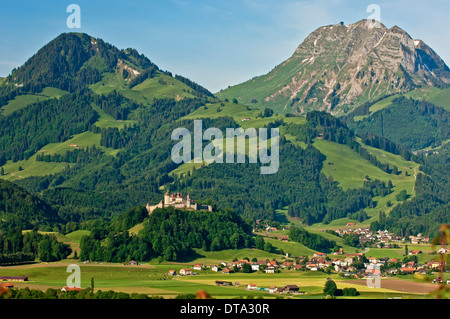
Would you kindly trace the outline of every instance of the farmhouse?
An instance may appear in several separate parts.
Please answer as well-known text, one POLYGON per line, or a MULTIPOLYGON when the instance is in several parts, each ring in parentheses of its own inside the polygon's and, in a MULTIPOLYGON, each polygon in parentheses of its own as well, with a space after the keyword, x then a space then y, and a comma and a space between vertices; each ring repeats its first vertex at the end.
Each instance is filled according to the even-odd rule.
POLYGON ((275 273, 275 267, 271 266, 268 266, 265 271, 267 273, 275 273))
POLYGON ((184 268, 179 271, 180 275, 190 275, 192 274, 191 269, 186 269, 184 268))
POLYGON ((61 287, 61 291, 67 292, 70 291, 79 291, 82 289, 78 287, 70 287, 66 286, 62 288, 61 287))
POLYGON ((216 285, 221 286, 231 286, 232 284, 231 282, 225 281, 215 281, 216 285))
POLYGON ((223 269, 222 272, 222 273, 227 274, 233 273, 231 272, 233 271, 229 268, 227 267, 223 269))
POLYGON ((0 280, 5 281, 27 281, 28 279, 28 277, 26 276, 0 276, 0 280))
POLYGON ((258 262, 252 262, 251 266, 253 271, 258 271, 260 266, 260 263, 258 262))
POLYGON ((195 264, 193 267, 193 269, 198 270, 202 270, 204 265, 202 264, 195 264))
POLYGON ((403 273, 413 273, 415 270, 415 268, 407 267, 402 267, 401 270, 403 273))
POLYGON ((299 291, 299 287, 296 285, 287 285, 283 287, 278 289, 278 292, 281 293, 298 293, 299 291))
POLYGON ((172 207, 180 209, 205 210, 212 211, 212 205, 198 205, 195 201, 191 199, 189 194, 185 197, 180 193, 169 194, 167 191, 164 196, 164 200, 155 205, 151 205, 147 202, 146 208, 149 214, 150 214, 157 208, 172 207))
POLYGON ((249 290, 253 290, 257 289, 257 288, 256 284, 250 283, 249 282, 247 289, 249 290))

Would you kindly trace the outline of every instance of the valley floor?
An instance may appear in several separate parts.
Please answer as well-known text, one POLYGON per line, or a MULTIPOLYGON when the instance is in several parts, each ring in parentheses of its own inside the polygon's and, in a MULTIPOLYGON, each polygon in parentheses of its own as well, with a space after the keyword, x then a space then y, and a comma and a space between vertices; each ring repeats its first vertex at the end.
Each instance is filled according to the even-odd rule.
POLYGON ((368 286, 366 279, 345 279, 336 274, 329 274, 319 271, 308 271, 282 270, 278 273, 270 274, 260 272, 223 274, 219 272, 214 272, 208 269, 196 271, 197 275, 173 276, 168 275, 169 270, 174 270, 178 273, 182 268, 191 268, 193 264, 175 263, 128 265, 107 263, 80 263, 70 260, 65 260, 60 262, 50 263, 42 263, 27 265, 0 267, 0 275, 5 276, 27 276, 29 280, 22 282, 12 282, 15 288, 29 287, 31 289, 39 289, 44 291, 49 288, 60 289, 68 284, 67 280, 71 273, 67 271, 67 266, 74 262, 80 266, 81 274, 81 288, 89 288, 94 277, 95 286, 94 290, 112 290, 121 292, 146 294, 150 296, 160 296, 166 299, 174 298, 180 295, 195 294, 202 289, 216 299, 245 298, 251 297, 268 299, 277 298, 301 298, 324 299, 323 290, 325 282, 330 278, 335 281, 339 289, 348 288, 355 288, 361 293, 357 297, 336 297, 340 298, 379 299, 399 298, 404 299, 422 299, 435 298, 429 294, 438 288, 437 284, 419 282, 412 275, 381 278, 380 288, 372 288, 368 286), (281 288, 287 285, 297 285, 299 289, 299 294, 291 294, 271 293, 267 290, 271 287, 281 288), (217 285, 216 281, 223 281, 230 282, 231 286, 223 286, 217 285), (248 289, 252 283, 252 290, 248 289))

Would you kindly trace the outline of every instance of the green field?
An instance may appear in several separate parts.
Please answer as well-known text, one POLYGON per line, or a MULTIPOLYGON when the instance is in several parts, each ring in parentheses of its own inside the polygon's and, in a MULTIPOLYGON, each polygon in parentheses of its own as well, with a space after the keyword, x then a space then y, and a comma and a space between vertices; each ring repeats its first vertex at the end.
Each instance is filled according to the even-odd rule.
MULTIPOLYGON (((220 103, 214 103, 206 104, 206 108, 202 106, 182 119, 216 118, 221 117, 232 117, 243 129, 252 128, 261 128, 270 123, 282 119, 285 123, 306 124, 306 117, 285 117, 284 114, 275 114, 270 117, 265 117, 257 116, 261 113, 261 109, 247 107, 241 104, 237 104, 230 102, 222 102, 220 103)), ((280 127, 280 134, 283 134, 283 127, 280 127)))
POLYGON ((178 100, 187 97, 192 98, 195 96, 185 91, 193 90, 185 84, 172 77, 161 73, 155 77, 144 81, 131 89, 128 85, 127 81, 123 79, 122 75, 118 73, 104 73, 102 80, 90 86, 92 91, 98 94, 107 94, 115 90, 127 98, 132 100, 137 103, 141 103, 145 105, 149 105, 153 102, 153 98, 161 99, 166 98, 174 98, 178 100))
MULTIPOLYGON (((140 293, 167 298, 172 298, 178 295, 195 294, 200 290, 206 291, 214 298, 224 299, 233 298, 247 298, 250 294, 254 297, 273 298, 277 296, 264 291, 249 291, 246 286, 251 283, 260 288, 268 288, 272 286, 281 287, 288 285, 297 285, 303 294, 297 295, 280 295, 285 298, 324 298, 322 290, 328 277, 337 282, 338 288, 355 287, 362 295, 352 298, 390 298, 394 297, 409 298, 423 298, 427 295, 383 288, 383 280, 381 288, 371 288, 354 280, 341 278, 337 275, 311 271, 305 272, 284 269, 274 274, 267 274, 260 271, 248 274, 244 273, 225 274, 213 272, 209 270, 196 271, 199 275, 171 277, 167 275, 169 270, 178 270, 192 266, 185 264, 161 264, 133 266, 127 266, 119 264, 95 263, 85 264, 79 263, 81 274, 81 288, 90 287, 92 277, 94 280, 95 290, 109 290, 140 293), (232 282, 233 286, 225 287, 215 285, 216 280, 232 282), (239 282, 239 286, 233 285, 239 282)), ((29 281, 20 283, 14 283, 17 288, 27 286, 31 288, 45 290, 49 288, 61 288, 67 285, 67 279, 70 273, 66 272, 67 266, 75 261, 69 260, 55 263, 9 267, 2 268, 2 275, 9 276, 28 276, 29 281)), ((413 282, 413 278, 405 277, 408 282, 413 282)), ((397 280, 395 279, 382 279, 387 280, 397 280)))
MULTIPOLYGON (((388 212, 398 203, 396 196, 400 191, 405 190, 412 198, 415 194, 414 189, 416 174, 419 165, 413 162, 406 161, 399 156, 371 147, 364 145, 364 147, 382 163, 389 163, 390 166, 396 165, 401 172, 399 175, 389 174, 376 167, 345 145, 341 145, 330 141, 315 139, 314 146, 327 157, 324 163, 322 171, 326 176, 332 176, 339 184, 343 189, 356 188, 362 187, 366 176, 373 180, 376 179, 387 182, 391 180, 394 186, 393 192, 385 197, 375 197, 374 200, 377 201, 377 207, 364 209, 369 216, 376 216, 380 210, 388 212), (392 203, 391 207, 386 206, 388 201, 392 203), (404 174, 408 171, 408 176, 404 174)), ((365 222, 366 224, 374 221, 371 219, 365 222)))
POLYGON ((41 93, 37 94, 29 94, 19 95, 14 98, 8 102, 5 106, 1 107, 0 111, 2 115, 6 116, 31 104, 47 100, 51 98, 58 98, 69 92, 51 87, 45 87, 41 93))
MULTIPOLYGON (((222 299, 251 297, 256 298, 307 298, 324 299, 323 288, 327 278, 333 279, 340 289, 349 287, 356 288, 361 294, 355 298, 383 299, 390 298, 427 298, 421 287, 429 289, 417 280, 416 276, 398 276, 394 278, 383 278, 381 288, 370 288, 365 283, 365 279, 358 280, 342 277, 334 273, 327 274, 321 271, 299 271, 281 267, 275 274, 267 274, 261 271, 246 273, 241 272, 228 274, 212 271, 209 267, 224 262, 230 262, 235 259, 241 260, 245 258, 263 260, 277 260, 280 265, 286 258, 282 256, 255 249, 233 249, 213 252, 196 249, 197 257, 187 262, 169 262, 158 263, 157 259, 138 265, 99 262, 83 263, 73 259, 68 259, 57 262, 2 267, 1 274, 5 276, 27 276, 29 280, 25 282, 13 282, 16 288, 26 287, 43 290, 50 288, 58 289, 66 286, 69 274, 66 270, 68 265, 77 263, 80 267, 82 288, 90 287, 93 278, 96 290, 111 290, 129 293, 139 293, 151 296, 160 296, 166 299, 174 298, 178 295, 195 294, 200 290, 206 291, 214 298, 222 299), (270 294, 266 289, 270 287, 282 287, 286 285, 298 285, 302 294, 292 295, 270 294), (184 276, 168 276, 169 269, 178 272, 183 268, 189 268, 198 263, 207 266, 202 270, 192 270, 198 275, 184 276), (225 287, 216 285, 216 280, 232 282, 232 286, 225 287), (257 285, 258 290, 249 291, 247 287, 249 283, 257 285), (406 290, 402 288, 405 284, 415 286, 406 290)), ((266 237, 265 240, 295 256, 311 255, 315 252, 300 244, 266 237)), ((371 248, 365 256, 403 258, 404 248, 394 249, 385 249, 371 248)), ((52 232, 44 232, 56 236, 58 240, 78 246, 81 237, 90 234, 83 229, 64 235, 52 232)), ((419 256, 419 261, 424 262, 432 258, 430 245, 408 245, 409 250, 420 249, 425 253, 419 256)), ((343 239, 332 235, 312 230, 338 242, 343 239)), ((285 235, 286 231, 272 232, 270 236, 285 235)), ((355 252, 344 247, 346 253, 355 252)))
POLYGON ((420 100, 424 100, 450 111, 450 88, 444 88, 442 89, 434 87, 422 87, 403 94, 396 94, 388 97, 370 106, 369 115, 359 116, 355 116, 354 119, 355 121, 359 121, 371 115, 376 112, 381 110, 385 108, 391 104, 393 99, 401 96, 405 96, 420 100))
MULTIPOLYGON (((32 176, 42 176, 57 173, 63 171, 65 167, 75 165, 71 163, 57 163, 36 161, 36 153, 26 160, 21 160, 16 162, 8 161, 3 167, 5 174, 2 178, 8 180, 13 180, 20 179, 32 176)), ((52 154, 65 154, 66 151, 72 150, 75 148, 83 148, 90 147, 94 145, 102 149, 106 155, 115 155, 119 150, 102 147, 100 145, 100 134, 95 134, 89 131, 76 135, 72 138, 62 143, 50 143, 40 149, 37 153, 52 154)))

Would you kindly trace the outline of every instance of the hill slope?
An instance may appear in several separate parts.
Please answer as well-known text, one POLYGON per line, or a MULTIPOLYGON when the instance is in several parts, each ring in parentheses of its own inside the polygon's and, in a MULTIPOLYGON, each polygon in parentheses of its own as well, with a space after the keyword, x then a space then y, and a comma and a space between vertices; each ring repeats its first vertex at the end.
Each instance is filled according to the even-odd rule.
POLYGON ((297 48, 291 57, 266 74, 219 92, 218 96, 224 98, 235 98, 245 104, 255 103, 259 108, 270 107, 278 112, 291 113, 305 113, 311 110, 325 110, 337 115, 343 114, 368 101, 373 101, 386 95, 409 91, 420 86, 447 86, 450 82, 450 72, 448 67, 433 50, 422 41, 413 39, 403 30, 396 26, 389 29, 382 24, 378 27, 371 27, 365 19, 349 25, 332 25, 321 27, 310 34, 297 48))

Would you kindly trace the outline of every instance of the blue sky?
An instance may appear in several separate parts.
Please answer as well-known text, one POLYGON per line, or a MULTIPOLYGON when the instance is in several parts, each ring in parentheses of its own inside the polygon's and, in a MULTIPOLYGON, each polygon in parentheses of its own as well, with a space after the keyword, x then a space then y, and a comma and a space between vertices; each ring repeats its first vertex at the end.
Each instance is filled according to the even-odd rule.
POLYGON ((298 0, 151 0, 144 1, 92 0, 9 1, 1 0, 0 11, 0 76, 7 76, 14 67, 20 66, 41 47, 63 32, 84 32, 104 40, 120 48, 132 47, 144 54, 161 68, 187 77, 214 92, 265 73, 289 57, 306 36, 318 27, 343 21, 348 24, 368 18, 370 14, 366 10, 368 5, 377 4, 381 10, 381 22, 388 27, 398 25, 413 37, 421 39, 435 50, 446 63, 450 64, 450 29, 447 22, 450 10, 450 0, 419 1, 415 0, 327 0, 314 1, 298 0), (73 3, 81 7, 81 29, 68 29, 66 19, 71 14, 66 12, 67 6, 73 3))

